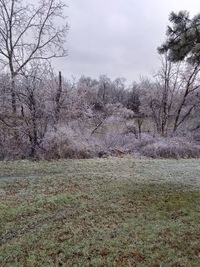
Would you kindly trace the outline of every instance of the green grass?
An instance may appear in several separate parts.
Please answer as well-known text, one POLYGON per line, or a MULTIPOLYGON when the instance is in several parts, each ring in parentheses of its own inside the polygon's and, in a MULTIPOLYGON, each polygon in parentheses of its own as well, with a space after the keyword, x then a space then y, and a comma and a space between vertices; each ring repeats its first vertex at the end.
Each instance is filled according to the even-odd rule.
POLYGON ((119 159, 109 159, 72 161, 32 162, 27 161, 0 163, 0 243, 0 266, 26 266, 30 267, 61 266, 158 266, 196 266, 200 266, 200 160, 137 160, 129 158, 119 159))

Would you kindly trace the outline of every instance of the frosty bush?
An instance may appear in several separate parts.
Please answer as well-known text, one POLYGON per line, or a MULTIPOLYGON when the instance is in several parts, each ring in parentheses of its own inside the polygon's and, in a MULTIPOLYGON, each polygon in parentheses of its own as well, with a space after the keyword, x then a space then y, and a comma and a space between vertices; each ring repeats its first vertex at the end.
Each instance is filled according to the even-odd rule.
POLYGON ((82 159, 94 157, 97 154, 95 144, 92 144, 88 142, 87 138, 78 131, 79 130, 75 131, 71 128, 69 127, 61 127, 55 132, 56 131, 51 131, 47 132, 45 139, 42 145, 42 149, 40 151, 40 158, 49 159, 62 159, 60 158, 82 159))
POLYGON ((200 145, 195 144, 194 142, 190 141, 185 138, 175 137, 177 138, 165 138, 167 139, 162 138, 155 140, 155 142, 148 144, 141 149, 141 153, 146 156, 154 158, 173 158, 177 159, 182 158, 196 158, 200 157, 200 145))

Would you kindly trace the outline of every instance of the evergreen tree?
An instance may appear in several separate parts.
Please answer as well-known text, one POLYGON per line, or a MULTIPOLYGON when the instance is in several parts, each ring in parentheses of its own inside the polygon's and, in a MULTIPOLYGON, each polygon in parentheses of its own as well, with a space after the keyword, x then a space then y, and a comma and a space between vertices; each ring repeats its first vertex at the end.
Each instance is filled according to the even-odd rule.
POLYGON ((169 19, 170 23, 171 21, 171 26, 168 26, 167 33, 166 32, 167 38, 165 42, 162 46, 158 48, 159 53, 163 54, 167 52, 170 60, 174 62, 181 61, 185 59, 192 64, 200 64, 200 13, 192 18, 190 18, 188 11, 181 11, 178 13, 171 12, 169 19))

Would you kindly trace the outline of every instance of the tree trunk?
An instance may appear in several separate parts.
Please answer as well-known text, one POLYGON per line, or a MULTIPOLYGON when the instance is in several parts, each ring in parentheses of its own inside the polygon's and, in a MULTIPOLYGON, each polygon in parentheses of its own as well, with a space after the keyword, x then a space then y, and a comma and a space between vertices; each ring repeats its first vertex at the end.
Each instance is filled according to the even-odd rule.
POLYGON ((57 124, 59 120, 60 114, 61 105, 60 102, 62 91, 62 75, 60 71, 59 73, 59 83, 56 95, 56 100, 55 98, 56 103, 55 116, 55 121, 56 119, 55 123, 57 124))
POLYGON ((12 112, 15 118, 17 111, 16 103, 16 99, 15 84, 15 77, 13 74, 11 78, 12 79, 11 82, 11 94, 12 108, 12 112))

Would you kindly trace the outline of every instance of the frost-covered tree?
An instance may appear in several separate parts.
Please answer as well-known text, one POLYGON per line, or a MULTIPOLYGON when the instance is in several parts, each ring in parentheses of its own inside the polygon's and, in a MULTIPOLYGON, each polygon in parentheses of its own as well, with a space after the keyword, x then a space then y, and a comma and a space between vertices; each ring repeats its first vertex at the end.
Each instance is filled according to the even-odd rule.
POLYGON ((12 111, 15 115, 17 110, 16 100, 15 79, 17 75, 25 72, 30 62, 41 60, 48 60, 56 57, 65 56, 66 52, 63 46, 67 29, 67 27, 63 13, 65 5, 61 0, 44 0, 38 1, 33 4, 31 1, 15 0, 0 0, 0 62, 5 69, 9 72, 11 80, 12 111), (57 23, 64 20, 65 22, 57 23))

